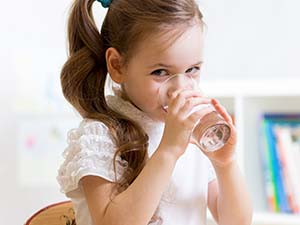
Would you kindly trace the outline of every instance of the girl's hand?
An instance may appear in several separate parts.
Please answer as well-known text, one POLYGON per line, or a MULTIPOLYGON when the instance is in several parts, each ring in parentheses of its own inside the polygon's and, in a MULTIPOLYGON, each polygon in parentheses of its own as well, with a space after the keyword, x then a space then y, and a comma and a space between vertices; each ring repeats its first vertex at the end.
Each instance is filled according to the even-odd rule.
POLYGON ((163 136, 159 147, 165 151, 168 151, 172 154, 178 159, 185 151, 190 141, 190 138, 194 127, 198 121, 203 115, 203 111, 197 111, 191 114, 192 108, 198 105, 203 104, 207 104, 211 102, 211 99, 206 98, 202 97, 202 93, 197 91, 189 90, 180 90, 174 93, 173 93, 168 106, 168 110, 165 121, 165 126, 163 136))
POLYGON ((220 149, 216 151, 212 152, 207 152, 203 151, 205 155, 209 158, 214 166, 222 167, 227 165, 234 160, 235 156, 235 148, 237 140, 236 128, 233 124, 232 118, 231 117, 226 110, 216 99, 212 99, 211 103, 217 111, 229 125, 231 129, 231 133, 229 138, 226 144, 220 149))

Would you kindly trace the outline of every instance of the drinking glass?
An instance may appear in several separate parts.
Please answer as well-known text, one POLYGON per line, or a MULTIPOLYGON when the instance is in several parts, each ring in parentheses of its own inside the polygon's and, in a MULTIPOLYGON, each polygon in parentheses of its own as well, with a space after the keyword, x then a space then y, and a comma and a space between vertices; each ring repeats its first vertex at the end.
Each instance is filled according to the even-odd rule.
MULTIPOLYGON (((189 115, 199 110, 203 110, 205 115, 200 118, 194 128, 191 139, 200 149, 204 151, 211 152, 215 151, 223 147, 228 140, 231 132, 230 127, 228 124, 215 109, 211 104, 201 104, 194 107, 189 114, 189 115)), ((170 97, 172 93, 178 90, 194 90, 199 91, 203 94, 200 88, 192 77, 186 74, 177 74, 170 76, 167 80, 163 81, 159 89, 158 100, 160 105, 167 111, 168 109, 168 104, 170 97)))

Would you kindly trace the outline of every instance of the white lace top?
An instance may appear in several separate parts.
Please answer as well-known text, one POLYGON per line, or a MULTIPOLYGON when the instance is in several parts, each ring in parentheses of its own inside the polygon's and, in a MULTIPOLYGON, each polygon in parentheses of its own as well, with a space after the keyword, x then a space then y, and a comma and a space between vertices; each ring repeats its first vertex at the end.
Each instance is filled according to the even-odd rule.
MULTIPOLYGON (((80 182, 81 178, 88 175, 92 175, 101 177, 109 181, 114 182, 121 176, 127 167, 127 162, 118 157, 115 159, 117 160, 116 175, 114 172, 113 163, 113 159, 116 148, 108 129, 102 122, 89 119, 84 119, 77 128, 70 130, 67 137, 68 145, 63 154, 65 160, 59 169, 57 179, 63 193, 72 200, 75 211, 76 221, 77 225, 93 225, 91 218, 80 182)), ((163 220, 163 225, 206 225, 207 190, 208 183, 215 178, 215 174, 209 161, 201 151, 195 146, 190 144, 184 155, 177 162, 169 186, 165 191, 160 203, 159 212, 163 220)), ((160 141, 162 135, 164 124, 159 122, 155 122, 144 113, 135 107, 130 103, 117 96, 107 96, 107 103, 113 109, 124 114, 139 123, 147 133, 149 137, 149 156, 151 156, 156 149, 160 141)))

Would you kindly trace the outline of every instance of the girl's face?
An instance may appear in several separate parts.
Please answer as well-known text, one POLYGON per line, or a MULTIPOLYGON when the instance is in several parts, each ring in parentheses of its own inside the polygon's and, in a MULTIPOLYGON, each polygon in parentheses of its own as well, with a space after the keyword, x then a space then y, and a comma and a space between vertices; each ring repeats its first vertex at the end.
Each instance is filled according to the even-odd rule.
POLYGON ((162 35, 153 35, 140 43, 132 58, 131 57, 124 71, 124 80, 122 84, 124 93, 125 95, 133 104, 146 113, 153 119, 161 121, 164 121, 166 113, 158 101, 158 90, 163 81, 173 74, 184 73, 188 73, 199 79, 200 68, 203 61, 203 31, 201 25, 198 23, 187 29, 181 36, 170 43, 170 39, 174 38, 174 33, 170 33, 162 35))

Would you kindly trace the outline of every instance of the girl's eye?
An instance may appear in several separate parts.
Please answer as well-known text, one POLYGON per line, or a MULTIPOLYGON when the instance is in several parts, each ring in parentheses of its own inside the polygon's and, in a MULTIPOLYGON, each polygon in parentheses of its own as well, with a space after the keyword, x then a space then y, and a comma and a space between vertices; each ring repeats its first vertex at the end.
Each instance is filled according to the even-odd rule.
POLYGON ((154 71, 150 74, 157 76, 164 76, 168 75, 168 72, 166 70, 162 69, 158 69, 154 71))
POLYGON ((200 71, 200 67, 198 66, 194 66, 196 67, 189 68, 188 71, 187 69, 185 73, 191 74, 192 75, 200 71))

